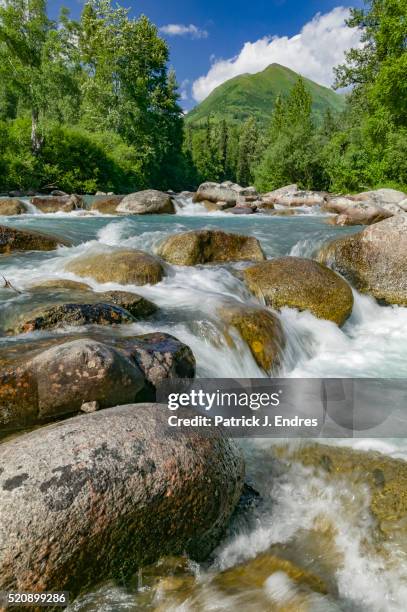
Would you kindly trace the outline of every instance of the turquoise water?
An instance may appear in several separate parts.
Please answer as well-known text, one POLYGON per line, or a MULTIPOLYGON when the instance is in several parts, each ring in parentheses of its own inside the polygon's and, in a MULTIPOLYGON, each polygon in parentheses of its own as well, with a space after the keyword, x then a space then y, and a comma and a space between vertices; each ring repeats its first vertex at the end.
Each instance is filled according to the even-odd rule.
MULTIPOLYGON (((196 567, 197 580, 205 581, 206 573, 224 569, 251 558, 273 544, 289 546, 303 532, 311 529, 321 515, 336 525, 335 543, 345 561, 332 573, 338 589, 337 599, 321 597, 308 602, 309 611, 402 612, 407 600, 407 572, 406 553, 401 543, 394 542, 388 553, 394 563, 385 569, 381 557, 366 551, 366 544, 372 537, 367 508, 367 493, 362 490, 354 491, 344 483, 340 494, 333 484, 314 477, 299 467, 283 474, 275 473, 272 455, 273 443, 269 441, 251 441, 244 445, 249 477, 265 498, 262 508, 248 524, 239 528, 222 542, 210 566, 196 567)), ((337 228, 326 223, 326 216, 314 214, 283 218, 251 215, 236 217, 226 214, 188 214, 189 208, 181 214, 141 217, 88 216, 76 213, 69 214, 29 215, 2 219, 1 223, 24 229, 34 229, 54 234, 72 242, 72 246, 47 253, 21 253, 0 257, 0 271, 21 293, 0 289, 0 326, 12 312, 33 303, 32 286, 44 280, 64 278, 83 281, 66 271, 65 266, 72 258, 92 253, 103 254, 116 247, 137 248, 153 253, 162 239, 172 233, 201 228, 213 228, 257 236, 268 258, 286 255, 311 257, 325 241, 360 230, 360 228, 337 228)), ((354 291, 355 307, 351 317, 341 330, 333 323, 317 319, 309 313, 286 309, 278 314, 288 339, 283 362, 276 374, 291 377, 407 377, 407 308, 380 306, 372 299, 354 291)), ((240 279, 239 272, 244 264, 185 267, 166 265, 166 276, 157 286, 126 286, 126 290, 144 295, 159 306, 159 312, 151 319, 128 326, 116 333, 124 334, 163 331, 173 334, 193 348, 197 361, 197 375, 203 377, 264 377, 245 343, 235 333, 233 346, 227 339, 216 312, 218 306, 226 299, 234 299, 244 303, 256 303, 240 279)), ((133 586, 102 585, 72 606, 72 610, 91 611, 152 610, 190 612, 251 610, 246 599, 224 598, 203 587, 199 607, 187 598, 182 605, 146 596, 146 591, 133 586)), ((335 443, 360 448, 375 448, 391 456, 407 457, 407 440, 344 440, 335 443)), ((124 288, 114 283, 100 284, 90 279, 85 279, 96 292, 124 288)), ((0 336, 0 349, 11 342, 29 340, 35 334, 17 338, 0 336)), ((309 559, 311 550, 297 550, 298 559, 309 559)))

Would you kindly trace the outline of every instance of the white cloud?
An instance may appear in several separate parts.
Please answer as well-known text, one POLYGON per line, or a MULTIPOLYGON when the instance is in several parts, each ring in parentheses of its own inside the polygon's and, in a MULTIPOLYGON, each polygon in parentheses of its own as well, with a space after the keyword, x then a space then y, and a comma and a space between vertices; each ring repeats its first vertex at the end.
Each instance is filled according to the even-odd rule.
POLYGON ((195 39, 200 39, 208 37, 208 32, 205 30, 199 28, 193 24, 186 25, 182 24, 169 24, 163 26, 159 28, 161 32, 169 36, 188 36, 195 39))
POLYGON ((201 77, 194 82, 192 90, 195 100, 199 102, 206 98, 216 87, 232 77, 246 73, 256 73, 263 70, 272 63, 279 63, 323 85, 330 86, 334 80, 333 67, 341 63, 344 58, 344 52, 352 47, 360 46, 360 31, 346 26, 345 21, 349 14, 349 9, 342 7, 337 7, 328 13, 324 14, 319 13, 303 27, 299 34, 292 37, 267 36, 254 42, 246 42, 237 56, 226 60, 220 59, 214 62, 206 75, 201 77))

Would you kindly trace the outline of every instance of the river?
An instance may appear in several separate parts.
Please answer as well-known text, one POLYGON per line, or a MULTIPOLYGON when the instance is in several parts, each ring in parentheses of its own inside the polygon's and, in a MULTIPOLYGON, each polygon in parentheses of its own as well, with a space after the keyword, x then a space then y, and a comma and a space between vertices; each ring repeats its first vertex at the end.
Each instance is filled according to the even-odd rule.
MULTIPOLYGON (((241 444, 246 457, 249 481, 262 495, 262 503, 238 515, 209 563, 200 567, 191 563, 177 573, 178 583, 168 586, 168 576, 173 574, 164 563, 137 576, 131 585, 101 585, 72 604, 71 611, 172 610, 186 611, 249 610, 287 610, 389 612, 405 610, 407 598, 407 549, 405 541, 393 541, 386 551, 386 559, 375 549, 368 510, 369 492, 363 487, 322 477, 309 468, 294 463, 284 470, 275 458, 275 440, 247 440, 241 444), (218 573, 250 560, 271 548, 314 571, 324 558, 324 576, 334 586, 328 595, 314 593, 305 595, 282 573, 273 574, 264 587, 249 586, 236 590, 216 587, 213 578, 218 573)), ((102 254, 114 246, 137 248, 151 252, 163 238, 173 233, 200 228, 211 228, 257 236, 268 258, 286 255, 311 257, 325 241, 361 229, 334 227, 326 223, 326 216, 308 211, 291 217, 259 215, 235 216, 225 213, 206 213, 202 207, 180 197, 176 215, 117 217, 75 213, 32 214, 3 218, 1 222, 17 228, 41 230, 70 240, 74 245, 51 252, 20 253, 0 258, 0 271, 21 293, 0 288, 0 322, 32 298, 24 290, 37 282, 58 278, 82 280, 63 270, 68 261, 81 254, 95 252, 102 254)), ((407 378, 407 308, 382 306, 354 290, 355 305, 352 315, 343 327, 316 318, 309 313, 285 309, 279 314, 287 339, 283 362, 275 374, 282 377, 370 377, 407 378)), ((215 308, 226 297, 246 303, 256 303, 236 273, 244 264, 186 267, 166 266, 166 277, 159 285, 125 288, 148 298, 160 307, 158 313, 146 322, 138 322, 119 333, 129 334, 162 331, 172 334, 190 346, 197 359, 197 377, 248 378, 264 377, 246 344, 236 335, 233 345, 225 338, 215 308)), ((378 450, 391 457, 407 458, 407 439, 336 440, 335 445, 378 450)), ((116 283, 101 286, 95 281, 88 281, 95 291, 121 289, 116 283)), ((0 349, 16 339, 4 335, 0 340, 0 349)))

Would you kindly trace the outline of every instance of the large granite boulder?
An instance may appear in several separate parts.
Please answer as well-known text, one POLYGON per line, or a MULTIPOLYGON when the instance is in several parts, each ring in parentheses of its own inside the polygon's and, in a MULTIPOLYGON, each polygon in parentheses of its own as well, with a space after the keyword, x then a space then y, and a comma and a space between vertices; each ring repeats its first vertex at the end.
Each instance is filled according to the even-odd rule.
POLYGON ((71 212, 75 210, 80 210, 85 208, 85 203, 83 197, 75 194, 71 195, 55 196, 35 196, 31 199, 31 203, 39 210, 44 213, 67 212, 71 212))
MULTIPOLYGON (((154 562, 164 555, 187 555, 199 561, 203 561, 217 544, 240 498, 244 476, 244 462, 235 445, 216 430, 206 436, 196 428, 185 430, 171 428, 168 423, 168 407, 156 403, 122 406, 76 417, 30 433, 4 443, 0 447, 0 589, 23 591, 69 591, 74 597, 82 589, 109 579, 126 580, 142 566, 154 562)), ((187 408, 179 410, 179 416, 190 418, 197 414, 187 408)))
POLYGON ((155 333, 141 336, 126 338, 104 337, 99 339, 83 336, 76 339, 62 338, 39 340, 23 345, 16 343, 3 351, 0 357, 0 431, 5 432, 25 428, 78 412, 83 404, 96 401, 101 409, 115 405, 155 398, 155 389, 166 378, 192 378, 195 373, 195 359, 189 347, 168 334, 155 333))
POLYGON ((53 250, 62 245, 68 245, 65 240, 38 232, 22 230, 0 225, 0 254, 7 254, 14 251, 48 251, 53 250))
POLYGON ((91 211, 97 211, 103 214, 117 214, 117 208, 124 198, 126 196, 120 195, 112 195, 110 196, 107 195, 103 196, 96 196, 91 206, 91 211))
POLYGON ((117 213, 124 214, 168 214, 174 214, 176 211, 171 197, 166 193, 151 189, 126 195, 116 209, 117 213))
POLYGON ((130 249, 118 249, 100 253, 92 253, 88 255, 82 255, 69 262, 66 266, 66 270, 84 278, 91 278, 100 283, 116 282, 123 285, 132 284, 136 285, 155 284, 161 281, 164 274, 162 265, 158 258, 142 251, 130 249))
POLYGON ((239 198, 245 196, 249 197, 258 195, 254 187, 250 187, 244 188, 229 181, 222 183, 206 182, 200 185, 196 193, 193 198, 195 202, 201 202, 208 201, 216 203, 217 202, 225 202, 230 206, 235 206, 239 198))
POLYGON ((274 314, 263 308, 253 306, 235 301, 224 302, 218 309, 217 312, 223 322, 229 327, 234 327, 239 333, 242 338, 247 344, 255 360, 260 367, 268 373, 271 373, 274 368, 280 364, 282 352, 285 345, 285 338, 283 330, 279 320, 274 314))
POLYGON ((351 314, 353 306, 353 296, 350 286, 337 274, 325 266, 313 260, 294 257, 281 257, 247 268, 244 272, 244 279, 251 292, 261 299, 265 300, 266 304, 275 309, 287 307, 311 311, 316 317, 332 321, 341 326, 351 314))
POLYGON ((361 292, 370 294, 380 301, 391 304, 407 305, 407 214, 401 214, 385 220, 368 227, 356 234, 338 239, 322 247, 318 255, 318 260, 332 267, 344 276, 361 292))
POLYGON ((406 193, 392 189, 386 188, 381 188, 383 189, 374 190, 360 193, 354 196, 353 196, 355 200, 359 200, 363 201, 367 200, 372 202, 381 207, 386 207, 386 205, 399 205, 402 201, 406 199, 406 193))
POLYGON ((189 266, 199 264, 247 260, 252 261, 263 261, 265 257, 258 240, 254 237, 228 233, 218 230, 194 230, 188 232, 171 235, 158 247, 158 254, 171 264, 189 266))
POLYGON ((335 220, 335 224, 340 225, 368 225, 379 222, 387 218, 391 217, 394 213, 379 206, 372 201, 366 200, 357 201, 348 197, 341 197, 330 198, 323 204, 322 209, 327 212, 336 213, 339 215, 335 220))
POLYGON ((0 216, 12 216, 24 214, 28 213, 28 206, 22 201, 18 199, 12 198, 0 198, 0 216))

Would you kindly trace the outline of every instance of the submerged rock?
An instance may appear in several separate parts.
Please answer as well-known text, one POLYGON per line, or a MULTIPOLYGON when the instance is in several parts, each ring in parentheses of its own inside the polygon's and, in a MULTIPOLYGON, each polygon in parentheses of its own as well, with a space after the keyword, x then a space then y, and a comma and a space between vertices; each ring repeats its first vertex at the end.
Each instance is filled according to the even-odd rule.
POLYGON ((33 251, 37 250, 42 251, 48 251, 53 250, 62 245, 67 245, 67 242, 59 238, 37 232, 16 229, 6 226, 0 225, 0 254, 7 254, 14 251, 33 251))
POLYGON ((370 294, 379 300, 391 304, 407 305, 407 214, 401 214, 375 224, 356 234, 338 239, 322 247, 318 255, 318 260, 330 265, 344 276, 361 292, 370 294))
POLYGON ((370 492, 369 503, 370 512, 375 520, 379 538, 391 541, 395 539, 407 551, 407 462, 401 459, 397 459, 374 451, 362 451, 319 444, 307 444, 294 448, 282 447, 278 449, 278 456, 293 462, 297 462, 314 469, 317 475, 321 474, 329 480, 342 482, 346 479, 347 487, 363 487, 362 492, 363 498, 366 499, 366 486, 370 492))
POLYGON ((99 295, 102 300, 109 303, 114 304, 124 309, 137 319, 144 318, 153 314, 157 311, 157 306, 145 298, 137 294, 121 291, 111 291, 99 295))
POLYGON ((107 252, 91 254, 77 257, 66 265, 66 270, 82 277, 92 278, 100 283, 116 282, 123 285, 130 284, 138 285, 155 284, 162 280, 164 272, 161 262, 155 257, 142 251, 129 249, 125 250, 120 249, 107 252))
POLYGON ((74 340, 64 339, 37 340, 26 345, 16 344, 3 351, 0 360, 0 431, 11 431, 35 425, 78 412, 83 403, 97 401, 101 408, 148 399, 155 399, 155 388, 166 378, 193 378, 195 374, 195 359, 189 347, 168 334, 154 333, 130 338, 105 337, 100 341, 86 335, 74 340))
POLYGON ((269 373, 280 364, 281 354, 285 344, 285 336, 280 322, 276 316, 270 312, 262 308, 237 302, 229 302, 224 304, 218 309, 218 313, 223 321, 228 325, 235 327, 241 336, 246 342, 251 351, 253 356, 260 368, 269 373))
POLYGON ((28 213, 28 206, 22 201, 17 199, 9 198, 0 198, 0 216, 12 216, 24 214, 28 213))
POLYGON ((91 291, 91 288, 88 284, 70 280, 68 279, 49 279, 49 280, 41 282, 30 287, 31 290, 45 290, 50 289, 61 290, 84 291, 91 291))
POLYGON ((175 207, 171 198, 167 193, 161 192, 156 190, 150 189, 125 196, 117 208, 117 212, 121 214, 175 214, 175 207))
POLYGON ((278 309, 285 307, 311 311, 316 317, 329 320, 341 325, 345 322, 352 312, 353 304, 353 296, 350 286, 338 275, 328 268, 313 260, 294 257, 282 257, 265 262, 249 268, 244 271, 244 278, 249 290, 273 308, 278 309))
POLYGON ((100 325, 129 324, 135 322, 136 319, 125 309, 115 305, 103 303, 83 304, 67 303, 48 307, 44 309, 38 309, 32 313, 30 318, 21 323, 18 327, 10 331, 17 334, 27 333, 39 330, 59 329, 68 326, 100 325))
POLYGON ((236 206, 235 207, 229 208, 226 212, 237 215, 241 215, 254 214, 255 210, 252 207, 236 206))
POLYGON ((104 214, 117 214, 117 208, 124 198, 125 196, 114 195, 110 196, 105 195, 101 197, 97 196, 93 202, 91 206, 91 211, 97 211, 104 214))
POLYGON ((36 196, 31 199, 31 203, 43 213, 68 212, 75 210, 85 209, 85 203, 81 195, 72 194, 74 195, 52 196, 36 196))
MULTIPOLYGON (((243 460, 235 445, 215 430, 209 437, 192 428, 187 433, 168 427, 168 408, 153 403, 123 406, 80 416, 19 437, 0 446, 0 506, 3 512, 0 527, 0 589, 44 591, 68 590, 75 596, 81 589, 110 578, 121 580, 128 578, 141 566, 155 561, 163 555, 186 553, 198 561, 205 559, 218 542, 240 497, 244 476, 243 460)), ((183 417, 192 417, 196 413, 186 408, 179 411, 183 417)))
POLYGON ((263 261, 265 257, 259 242, 256 238, 235 234, 226 233, 219 230, 195 230, 170 236, 158 247, 158 254, 169 263, 176 265, 192 266, 198 264, 221 262, 249 260, 254 261, 263 261))

